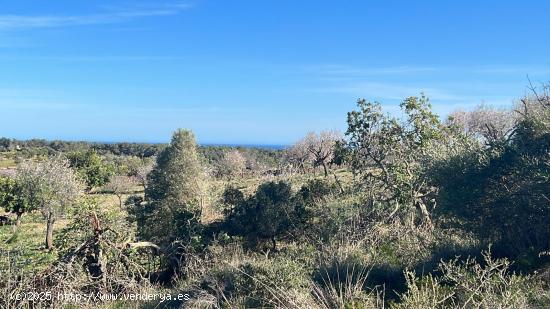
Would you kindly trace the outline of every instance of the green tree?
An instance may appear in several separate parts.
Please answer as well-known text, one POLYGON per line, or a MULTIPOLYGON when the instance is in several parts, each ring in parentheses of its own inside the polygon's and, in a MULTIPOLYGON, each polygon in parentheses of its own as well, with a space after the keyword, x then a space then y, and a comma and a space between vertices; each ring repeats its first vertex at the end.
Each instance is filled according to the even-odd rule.
POLYGON ((181 129, 174 132, 170 145, 159 154, 155 168, 149 173, 145 195, 147 206, 142 208, 147 212, 143 217, 145 222, 140 226, 142 235, 160 244, 165 245, 177 240, 189 244, 199 234, 203 188, 204 184, 203 173, 197 154, 195 139, 191 131, 181 129))
POLYGON ((16 214, 16 222, 14 232, 16 232, 19 227, 21 222, 21 218, 24 213, 32 210, 32 208, 23 196, 22 193, 22 188, 16 180, 12 178, 0 177, 0 207, 4 208, 7 211, 16 214))
POLYGON ((351 151, 353 169, 363 177, 371 191, 375 200, 387 205, 392 205, 393 211, 388 215, 391 217, 401 210, 405 210, 410 216, 410 223, 413 224, 416 210, 420 212, 425 223, 431 226, 432 222, 430 216, 429 207, 437 189, 428 184, 424 168, 425 164, 430 158, 430 152, 435 143, 440 143, 444 136, 443 127, 440 123, 438 117, 431 110, 431 105, 425 96, 407 98, 399 105, 405 114, 404 119, 394 118, 383 114, 379 103, 373 103, 362 100, 358 101, 359 110, 348 113, 348 127, 349 147, 351 151))
POLYGON ((97 154, 95 150, 88 150, 86 151, 74 152, 68 155, 70 166, 77 170, 86 183, 88 191, 95 187, 103 186, 108 183, 113 173, 113 167, 105 163, 101 157, 97 154))
POLYGON ((226 205, 233 206, 237 205, 241 203, 245 200, 244 194, 239 189, 234 186, 228 186, 224 191, 222 198, 224 204, 226 205))
POLYGON ((334 164, 338 166, 342 166, 346 164, 350 161, 350 151, 345 140, 341 139, 343 140, 337 140, 334 145, 334 155, 331 163, 334 164))
POLYGON ((9 151, 11 148, 12 144, 12 140, 4 137, 0 137, 0 151, 9 151))

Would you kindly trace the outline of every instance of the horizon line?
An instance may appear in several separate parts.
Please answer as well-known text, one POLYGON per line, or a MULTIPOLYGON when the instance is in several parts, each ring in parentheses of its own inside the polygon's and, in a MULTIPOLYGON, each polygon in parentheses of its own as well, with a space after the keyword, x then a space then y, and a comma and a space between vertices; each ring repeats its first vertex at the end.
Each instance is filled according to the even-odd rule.
MULTIPOLYGON (((56 141, 74 143, 108 144, 119 144, 123 143, 134 144, 151 144, 155 145, 168 144, 171 142, 169 141, 125 141, 115 140, 111 141, 101 140, 72 139, 56 139, 40 138, 36 137, 32 138, 26 138, 22 139, 10 137, 0 136, 0 138, 4 138, 12 140, 18 142, 26 142, 34 140, 38 140, 48 142, 50 143, 56 141)), ((255 148, 261 148, 282 149, 290 146, 293 143, 263 143, 241 142, 201 142, 197 141, 197 146, 215 147, 216 146, 234 147, 255 148)))

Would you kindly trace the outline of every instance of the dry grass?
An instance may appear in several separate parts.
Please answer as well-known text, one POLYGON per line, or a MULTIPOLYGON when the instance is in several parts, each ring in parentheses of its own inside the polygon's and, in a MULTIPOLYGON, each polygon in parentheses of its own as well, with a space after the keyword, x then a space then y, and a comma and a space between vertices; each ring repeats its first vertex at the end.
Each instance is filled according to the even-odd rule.
POLYGON ((0 158, 0 168, 14 168, 16 167, 16 163, 14 159, 4 158, 0 158))

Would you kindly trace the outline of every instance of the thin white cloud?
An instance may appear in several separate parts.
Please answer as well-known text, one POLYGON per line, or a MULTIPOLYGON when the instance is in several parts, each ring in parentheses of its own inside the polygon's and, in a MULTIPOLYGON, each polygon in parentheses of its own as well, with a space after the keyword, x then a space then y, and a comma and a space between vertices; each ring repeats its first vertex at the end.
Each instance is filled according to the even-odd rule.
POLYGON ((506 74, 523 75, 528 74, 541 75, 550 74, 550 63, 545 66, 540 67, 528 66, 483 66, 471 69, 474 73, 485 74, 506 74))
POLYGON ((83 107, 78 104, 72 103, 50 102, 43 101, 39 102, 21 102, 17 101, 1 102, 0 100, 0 108, 5 111, 39 111, 54 110, 58 111, 63 110, 71 110, 75 109, 83 107))
POLYGON ((31 47, 35 45, 29 40, 28 39, 21 36, 15 35, 12 33, 9 34, 5 33, 0 33, 0 48, 14 48, 31 47))
MULTIPOLYGON (((550 73, 550 66, 516 65, 440 66, 417 66, 411 65, 390 67, 368 68, 358 66, 326 64, 324 65, 312 66, 305 72, 314 76, 323 86, 308 89, 306 90, 321 93, 329 93, 350 95, 357 98, 363 98, 380 101, 389 104, 394 104, 410 96, 417 96, 421 93, 425 94, 431 99, 433 104, 449 108, 475 106, 483 102, 496 106, 510 106, 515 98, 521 95, 521 88, 513 89, 517 84, 517 79, 510 79, 509 76, 524 76, 528 74, 535 76, 540 76, 550 73), (486 81, 488 76, 494 76, 498 77, 499 82, 491 83, 486 81)), ((528 80, 524 79, 526 85, 528 80)))
POLYGON ((29 99, 55 95, 55 92, 50 90, 37 89, 25 88, 0 88, 0 100, 21 99, 29 99))
POLYGON ((37 56, 20 56, 13 55, 9 56, 0 56, 0 61, 48 61, 71 62, 129 62, 152 61, 173 61, 184 60, 189 59, 185 57, 171 56, 150 56, 132 55, 110 56, 92 56, 94 55, 86 56, 43 56, 45 57, 37 56))
POLYGON ((451 100, 457 98, 452 94, 438 89, 430 88, 426 88, 394 84, 387 83, 367 82, 361 82, 342 86, 324 88, 313 90, 317 92, 342 93, 385 99, 399 100, 409 96, 417 95, 421 92, 428 93, 432 96, 435 96, 440 99, 451 100))
POLYGON ((215 113, 228 112, 227 110, 222 108, 218 106, 207 106, 195 107, 191 106, 187 107, 147 107, 134 107, 130 110, 128 110, 128 107, 121 107, 115 108, 122 112, 128 113, 129 112, 137 114, 143 114, 150 115, 151 113, 164 114, 192 114, 215 113))
POLYGON ((323 75, 333 75, 354 77, 355 76, 378 75, 390 75, 409 74, 438 71, 438 69, 434 67, 422 66, 401 66, 379 67, 366 68, 343 65, 330 64, 326 65, 309 66, 304 69, 308 72, 323 75))
POLYGON ((428 73, 433 74, 455 73, 483 75, 490 74, 521 75, 529 74, 538 75, 543 75, 550 74, 550 63, 539 66, 529 65, 502 65, 464 66, 419 66, 411 65, 380 67, 366 67, 338 64, 326 64, 314 65, 305 67, 305 72, 324 77, 328 76, 335 77, 355 78, 365 76, 402 75, 408 75, 428 73))
POLYGON ((405 85, 388 83, 362 82, 343 86, 322 88, 323 89, 312 89, 316 92, 327 93, 339 93, 350 94, 359 97, 370 98, 380 100, 386 100, 399 101, 411 96, 417 96, 422 92, 434 102, 438 102, 455 105, 475 105, 479 104, 483 101, 496 105, 500 105, 504 103, 509 104, 512 102, 512 97, 500 95, 468 94, 463 94, 462 91, 454 91, 441 88, 425 87, 410 85, 405 85))
POLYGON ((0 30, 18 30, 25 29, 48 28, 74 26, 115 23, 128 21, 139 18, 159 16, 174 15, 178 14, 192 7, 190 4, 181 3, 167 5, 146 7, 113 9, 101 14, 79 15, 69 15, 65 16, 51 15, 37 15, 33 16, 21 15, 0 15, 0 30))
POLYGON ((5 111, 53 110, 69 110, 80 107, 82 106, 77 103, 64 103, 62 97, 62 92, 54 90, 48 89, 22 88, 0 88, 0 110, 5 111))

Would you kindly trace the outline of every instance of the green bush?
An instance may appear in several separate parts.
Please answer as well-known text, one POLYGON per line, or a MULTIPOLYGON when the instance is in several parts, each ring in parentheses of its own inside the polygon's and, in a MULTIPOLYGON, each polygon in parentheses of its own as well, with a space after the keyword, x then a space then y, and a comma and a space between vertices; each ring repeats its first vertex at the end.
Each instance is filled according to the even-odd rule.
POLYGON ((432 173, 432 183, 439 188, 437 213, 440 218, 475 233, 484 242, 494 244, 494 252, 522 262, 523 266, 532 267, 541 262, 537 256, 540 251, 550 250, 550 230, 547 225, 550 220, 550 205, 547 194, 550 189, 550 109, 547 96, 545 102, 536 102, 526 103, 524 110, 515 127, 512 135, 483 149, 468 149, 436 164, 432 173))
POLYGON ((69 153, 67 156, 70 162, 70 166, 75 169, 76 169, 87 185, 89 190, 93 188, 102 186, 108 183, 110 178, 114 173, 114 168, 111 164, 106 164, 102 158, 93 150, 86 151, 82 151, 69 153))
MULTIPOLYGON (((244 237, 247 243, 253 247, 257 247, 267 240, 271 241, 271 249, 275 251, 277 238, 288 237, 292 235, 292 233, 301 229, 307 220, 308 216, 303 199, 293 196, 290 185, 282 181, 277 183, 273 182, 268 182, 259 186, 255 194, 247 199, 242 199, 239 195, 238 203, 229 212, 225 224, 225 228, 230 235, 244 237)), ((228 188, 232 191, 231 196, 236 196, 234 189, 228 188)), ((229 196, 228 190, 225 195, 229 196)))

